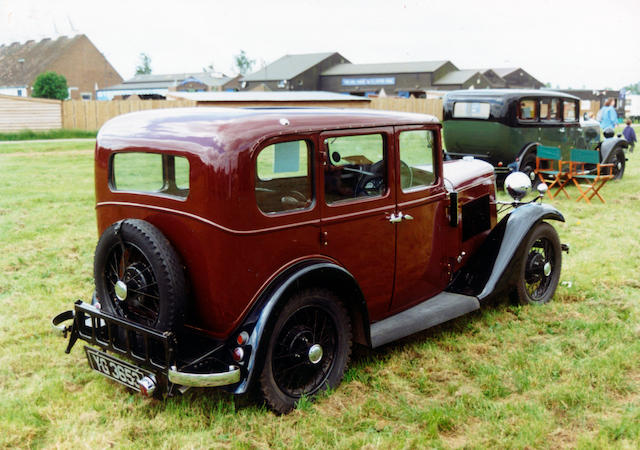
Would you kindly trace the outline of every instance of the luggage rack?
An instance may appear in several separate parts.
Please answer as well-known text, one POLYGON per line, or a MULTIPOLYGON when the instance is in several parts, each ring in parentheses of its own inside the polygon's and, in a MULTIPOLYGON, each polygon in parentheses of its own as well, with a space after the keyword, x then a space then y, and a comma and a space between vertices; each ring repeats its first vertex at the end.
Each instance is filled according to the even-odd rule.
POLYGON ((74 303, 74 309, 60 314, 53 319, 53 325, 65 335, 70 332, 69 340, 65 353, 69 353, 79 338, 104 350, 126 357, 135 362, 153 370, 165 371, 175 364, 175 348, 177 344, 175 336, 172 332, 161 332, 105 313, 94 306, 78 300, 74 303), (70 319, 74 319, 72 325, 63 327, 58 324, 70 319))

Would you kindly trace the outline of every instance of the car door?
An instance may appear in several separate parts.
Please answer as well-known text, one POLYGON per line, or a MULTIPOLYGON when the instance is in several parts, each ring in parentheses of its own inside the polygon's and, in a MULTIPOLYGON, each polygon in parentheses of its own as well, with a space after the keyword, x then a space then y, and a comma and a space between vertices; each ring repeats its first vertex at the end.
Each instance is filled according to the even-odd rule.
POLYGON ((562 120, 561 111, 561 99, 553 97, 543 97, 539 99, 540 123, 540 140, 543 145, 558 147, 562 150, 568 150, 567 128, 562 120))
POLYGON ((439 130, 435 127, 404 127, 396 129, 396 143, 398 158, 396 158, 396 187, 397 195, 396 232, 396 275, 391 310, 395 312, 418 303, 442 291, 445 287, 448 281, 444 252, 446 245, 448 227, 446 218, 447 196, 441 172, 442 156, 439 130))
POLYGON ((390 220, 395 214, 395 192, 389 180, 393 180, 393 128, 382 128, 326 132, 321 135, 320 172, 318 177, 321 208, 321 240, 323 244, 323 254, 335 260, 354 276, 366 299, 371 320, 379 320, 387 313, 392 295, 395 260, 395 226, 390 220))

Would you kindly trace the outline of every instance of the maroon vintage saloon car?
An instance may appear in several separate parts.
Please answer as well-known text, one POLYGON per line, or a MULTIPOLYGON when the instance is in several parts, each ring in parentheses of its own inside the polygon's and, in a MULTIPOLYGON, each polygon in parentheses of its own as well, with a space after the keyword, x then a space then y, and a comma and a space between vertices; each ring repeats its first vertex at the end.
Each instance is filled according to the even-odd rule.
MULTIPOLYGON (((69 336, 68 353, 78 339, 86 341, 85 351, 92 369, 146 395, 168 395, 193 387, 221 386, 240 395, 255 385, 272 409, 283 414, 294 407, 298 399, 338 385, 349 362, 353 342, 374 348, 476 310, 489 298, 507 292, 523 303, 546 303, 553 296, 560 276, 562 247, 555 229, 544 220, 565 220, 555 208, 534 201, 509 203, 516 208, 498 222, 493 166, 474 158, 443 162, 440 123, 432 116, 358 110, 312 109, 219 109, 195 108, 132 113, 110 120, 99 133, 95 150, 96 209, 99 236, 94 262, 95 294, 90 304, 81 301, 52 320, 57 329, 69 336)), ((511 189, 520 194, 525 185, 511 189)))

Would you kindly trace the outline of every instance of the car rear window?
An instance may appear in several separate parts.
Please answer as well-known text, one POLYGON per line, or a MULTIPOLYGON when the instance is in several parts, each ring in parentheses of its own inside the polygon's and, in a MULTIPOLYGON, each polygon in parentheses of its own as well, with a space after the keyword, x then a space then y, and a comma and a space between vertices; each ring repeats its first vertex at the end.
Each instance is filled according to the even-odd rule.
POLYGON ((111 168, 111 189, 117 191, 131 191, 149 194, 155 194, 168 195, 186 198, 189 192, 189 162, 185 157, 154 153, 131 152, 113 154, 111 168))
POLYGON ((458 118, 488 119, 490 115, 490 104, 485 102, 456 102, 454 105, 453 118, 458 118))

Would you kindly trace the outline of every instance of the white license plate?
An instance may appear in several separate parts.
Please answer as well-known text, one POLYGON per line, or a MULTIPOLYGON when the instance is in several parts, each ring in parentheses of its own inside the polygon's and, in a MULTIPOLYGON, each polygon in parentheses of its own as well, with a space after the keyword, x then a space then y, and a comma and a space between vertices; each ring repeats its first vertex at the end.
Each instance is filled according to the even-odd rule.
POLYGON ((140 368, 112 356, 104 352, 86 346, 84 347, 89 364, 91 368, 105 376, 130 388, 136 391, 140 391, 138 381, 146 376, 153 376, 152 372, 140 368))

